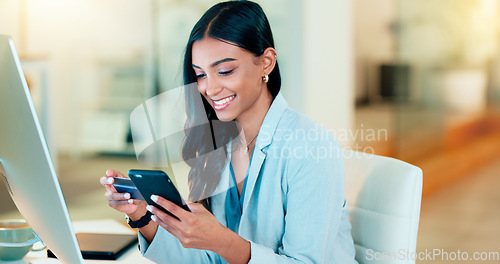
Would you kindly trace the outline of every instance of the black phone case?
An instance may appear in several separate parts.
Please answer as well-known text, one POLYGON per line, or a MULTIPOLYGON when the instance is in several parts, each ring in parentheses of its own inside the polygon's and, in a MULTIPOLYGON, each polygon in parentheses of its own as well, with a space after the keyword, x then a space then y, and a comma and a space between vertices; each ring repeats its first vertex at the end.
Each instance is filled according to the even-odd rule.
POLYGON ((173 215, 162 207, 158 205, 154 202, 150 198, 152 194, 158 195, 174 203, 187 211, 190 211, 188 207, 185 203, 180 194, 166 173, 162 171, 158 170, 141 170, 133 169, 128 172, 129 177, 140 192, 148 204, 153 205, 157 207, 163 211, 173 216, 173 215))

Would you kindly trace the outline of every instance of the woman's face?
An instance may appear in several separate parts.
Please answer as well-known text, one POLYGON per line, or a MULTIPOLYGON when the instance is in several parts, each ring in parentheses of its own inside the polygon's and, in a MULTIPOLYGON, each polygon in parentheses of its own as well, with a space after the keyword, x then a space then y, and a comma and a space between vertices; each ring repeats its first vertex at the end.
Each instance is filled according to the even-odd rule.
POLYGON ((192 66, 197 77, 198 89, 201 93, 214 109, 219 120, 226 121, 234 120, 240 118, 246 114, 251 114, 256 107, 260 107, 258 102, 270 95, 266 85, 261 78, 267 73, 266 60, 264 56, 256 57, 248 51, 241 48, 209 37, 206 37, 201 40, 193 42, 192 51, 192 66))

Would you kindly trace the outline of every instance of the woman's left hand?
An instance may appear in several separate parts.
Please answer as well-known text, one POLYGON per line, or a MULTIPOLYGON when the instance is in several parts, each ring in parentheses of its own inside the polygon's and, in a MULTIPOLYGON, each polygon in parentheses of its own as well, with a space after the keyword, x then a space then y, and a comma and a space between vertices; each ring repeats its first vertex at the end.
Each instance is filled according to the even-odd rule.
POLYGON ((173 203, 159 196, 154 195, 150 198, 156 203, 177 217, 177 219, 160 210, 159 208, 150 205, 147 207, 154 215, 153 220, 166 230, 176 237, 185 248, 192 248, 216 251, 219 244, 225 233, 230 230, 220 224, 213 214, 210 213, 202 204, 196 203, 187 203, 191 213, 173 203))

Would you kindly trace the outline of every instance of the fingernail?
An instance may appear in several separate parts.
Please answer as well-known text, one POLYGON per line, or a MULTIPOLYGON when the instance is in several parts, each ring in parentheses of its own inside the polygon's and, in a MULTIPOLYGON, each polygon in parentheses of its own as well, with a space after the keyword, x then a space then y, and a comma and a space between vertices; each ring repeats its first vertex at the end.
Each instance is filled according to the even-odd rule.
POLYGON ((159 201, 158 200, 158 196, 156 195, 151 195, 150 199, 151 197, 151 201, 152 200, 155 202, 159 201))
POLYGON ((152 212, 153 207, 151 205, 147 205, 149 206, 146 206, 146 209, 151 212, 152 212))
POLYGON ((131 197, 132 196, 128 193, 125 193, 124 196, 125 199, 130 199, 131 197))
POLYGON ((154 215, 152 215, 151 218, 153 221, 157 222, 157 217, 154 215))
POLYGON ((133 199, 129 199, 127 202, 130 204, 134 203, 133 202, 133 199))
POLYGON ((107 179, 107 183, 110 184, 114 183, 113 182, 113 178, 111 177, 110 177, 107 179))

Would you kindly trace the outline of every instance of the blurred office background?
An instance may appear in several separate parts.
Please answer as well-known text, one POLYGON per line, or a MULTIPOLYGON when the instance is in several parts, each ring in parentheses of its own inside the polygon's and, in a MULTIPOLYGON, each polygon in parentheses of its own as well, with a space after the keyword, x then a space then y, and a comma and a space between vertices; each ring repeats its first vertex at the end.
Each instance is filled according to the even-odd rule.
MULTIPOLYGON (((344 1, 318 0, 272 0, 259 2, 268 16, 274 33, 283 80, 282 92, 291 107, 310 116, 335 134, 344 147, 397 158, 421 167, 425 173, 418 250, 433 249, 483 251, 500 250, 500 154, 500 0, 366 0, 344 1)), ((145 100, 182 84, 181 65, 184 48, 191 28, 204 11, 218 1, 196 0, 103 0, 0 0, 0 34, 10 34, 16 44, 44 132, 48 142, 72 219, 123 218, 120 214, 107 207, 98 180, 109 167, 125 172, 132 167, 142 167, 136 160, 129 129, 129 113, 145 100)), ((0 183, 0 219, 19 216, 4 187, 0 183)))

